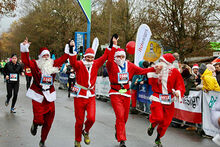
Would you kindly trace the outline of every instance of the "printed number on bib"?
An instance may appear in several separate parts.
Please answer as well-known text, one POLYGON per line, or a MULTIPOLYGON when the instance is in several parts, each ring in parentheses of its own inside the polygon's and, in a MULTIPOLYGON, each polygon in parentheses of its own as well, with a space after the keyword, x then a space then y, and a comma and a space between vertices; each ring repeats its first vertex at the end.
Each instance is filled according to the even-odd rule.
POLYGON ((30 68, 26 68, 26 73, 31 73, 31 69, 30 68))
POLYGON ((123 73, 118 73, 118 82, 119 84, 123 84, 128 83, 129 79, 129 73, 127 72, 121 72, 123 73))
POLYGON ((43 85, 52 85, 53 83, 53 77, 51 76, 44 76, 41 78, 41 82, 39 82, 43 85))
POLYGON ((71 96, 76 97, 77 97, 81 89, 80 87, 76 86, 72 86, 71 89, 71 96))
POLYGON ((75 74, 73 73, 71 73, 69 77, 70 78, 72 79, 75 78, 75 74))
POLYGON ((10 81, 18 81, 18 74, 14 73, 10 73, 9 77, 10 81))
POLYGON ((159 95, 160 101, 162 104, 170 105, 171 103, 171 95, 169 94, 161 94, 159 95))

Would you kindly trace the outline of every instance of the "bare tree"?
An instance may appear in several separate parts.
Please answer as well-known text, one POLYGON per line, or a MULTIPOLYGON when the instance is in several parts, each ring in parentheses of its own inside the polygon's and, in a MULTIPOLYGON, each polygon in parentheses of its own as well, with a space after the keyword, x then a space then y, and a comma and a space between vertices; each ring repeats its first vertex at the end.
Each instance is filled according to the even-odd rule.
POLYGON ((16 6, 16 0, 1 0, 0 5, 0 18, 4 15, 8 15, 13 14, 10 12, 13 12, 15 10, 16 6))
POLYGON ((146 21, 149 25, 153 33, 153 37, 156 39, 161 40, 163 44, 170 47, 174 51, 179 52, 182 56, 191 56, 206 55, 212 52, 207 52, 209 48, 209 42, 213 39, 213 35, 216 30, 217 26, 217 22, 210 21, 212 17, 216 14, 218 7, 218 0, 208 0, 210 1, 202 0, 148 0, 148 8, 146 21))

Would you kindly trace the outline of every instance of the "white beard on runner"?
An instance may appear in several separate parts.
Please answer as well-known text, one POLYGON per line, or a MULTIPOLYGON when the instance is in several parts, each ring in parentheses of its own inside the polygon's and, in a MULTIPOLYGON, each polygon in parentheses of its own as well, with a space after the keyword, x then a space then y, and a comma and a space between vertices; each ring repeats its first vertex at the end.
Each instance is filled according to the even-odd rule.
POLYGON ((60 72, 59 71, 59 68, 58 67, 54 67, 53 64, 54 64, 54 60, 50 58, 44 59, 46 58, 41 58, 37 60, 37 64, 42 73, 42 74, 46 75, 50 75, 56 73, 60 72))
POLYGON ((115 58, 115 61, 117 65, 119 65, 124 68, 125 59, 123 59, 115 58))
POLYGON ((174 65, 170 64, 169 65, 164 62, 159 62, 159 63, 154 66, 158 65, 158 66, 162 65, 163 67, 161 71, 158 75, 159 77, 160 82, 164 76, 165 77, 168 73, 169 75, 170 69, 175 68, 174 65))
POLYGON ((87 67, 85 68, 90 68, 92 66, 93 62, 92 60, 92 62, 88 62, 84 59, 82 60, 83 64, 87 67))

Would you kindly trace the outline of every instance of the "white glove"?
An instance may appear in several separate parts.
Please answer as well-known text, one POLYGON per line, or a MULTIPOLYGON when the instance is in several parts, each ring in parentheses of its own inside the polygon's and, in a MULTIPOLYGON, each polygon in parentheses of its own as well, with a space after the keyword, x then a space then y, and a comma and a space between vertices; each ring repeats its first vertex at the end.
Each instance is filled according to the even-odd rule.
POLYGON ((69 44, 66 44, 65 47, 64 53, 65 51, 65 53, 71 55, 69 56, 73 56, 77 54, 76 50, 75 52, 74 50, 73 53, 69 53, 70 47, 69 49, 69 44))
POLYGON ((181 94, 182 93, 178 90, 176 90, 172 89, 173 93, 176 98, 176 100, 180 103, 182 103, 181 94))
POLYGON ((29 43, 27 44, 20 43, 20 51, 23 52, 29 52, 29 48, 30 44, 29 43))

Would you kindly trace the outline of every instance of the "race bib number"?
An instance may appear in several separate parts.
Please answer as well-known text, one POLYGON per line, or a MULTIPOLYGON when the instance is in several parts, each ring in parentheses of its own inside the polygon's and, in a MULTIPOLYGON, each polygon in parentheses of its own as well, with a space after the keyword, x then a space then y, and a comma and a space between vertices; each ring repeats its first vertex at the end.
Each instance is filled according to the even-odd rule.
POLYGON ((71 89, 71 96, 76 97, 77 97, 81 89, 80 87, 76 86, 72 86, 71 89))
POLYGON ((129 79, 129 73, 127 72, 121 72, 123 73, 118 73, 118 82, 119 84, 123 84, 128 83, 129 79))
POLYGON ((18 74, 14 73, 10 73, 9 79, 11 80, 9 81, 18 81, 18 74))
POLYGON ((51 76, 44 76, 41 78, 41 82, 39 82, 43 85, 52 85, 53 83, 53 77, 51 76))
POLYGON ((30 68, 26 68, 26 73, 31 73, 31 69, 30 68))
POLYGON ((72 79, 75 78, 75 74, 73 73, 71 73, 69 77, 70 78, 72 79))
POLYGON ((162 104, 170 105, 172 103, 171 100, 171 95, 169 94, 161 94, 159 95, 160 101, 162 104))

